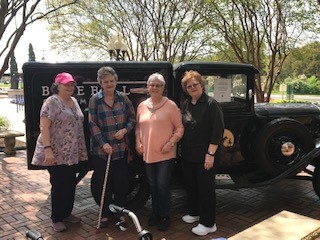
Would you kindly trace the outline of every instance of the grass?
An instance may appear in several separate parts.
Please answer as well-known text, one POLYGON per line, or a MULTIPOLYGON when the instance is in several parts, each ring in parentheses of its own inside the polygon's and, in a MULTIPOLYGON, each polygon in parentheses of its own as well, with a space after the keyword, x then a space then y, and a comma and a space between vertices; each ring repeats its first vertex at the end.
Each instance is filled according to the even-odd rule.
MULTIPOLYGON (((7 84, 3 82, 0 82, 0 89, 5 90, 9 90, 11 86, 11 84, 9 84, 11 83, 7 84)), ((21 83, 18 84, 18 89, 23 89, 23 84, 21 83)))
POLYGON ((310 103, 309 101, 295 100, 289 100, 291 101, 287 100, 281 100, 277 99, 279 100, 270 100, 270 103, 310 103))
POLYGON ((10 84, 5 84, 7 83, 0 82, 0 88, 8 88, 9 89, 10 88, 10 84))

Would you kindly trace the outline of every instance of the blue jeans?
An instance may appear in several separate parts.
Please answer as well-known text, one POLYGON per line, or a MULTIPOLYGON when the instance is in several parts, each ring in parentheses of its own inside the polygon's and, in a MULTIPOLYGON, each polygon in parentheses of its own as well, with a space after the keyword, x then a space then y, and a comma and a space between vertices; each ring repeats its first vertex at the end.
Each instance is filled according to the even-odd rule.
POLYGON ((169 217, 170 205, 170 184, 171 176, 173 165, 173 159, 163 161, 149 164, 150 163, 145 163, 145 167, 148 180, 151 189, 152 203, 152 210, 154 215, 162 218, 165 217, 169 217))

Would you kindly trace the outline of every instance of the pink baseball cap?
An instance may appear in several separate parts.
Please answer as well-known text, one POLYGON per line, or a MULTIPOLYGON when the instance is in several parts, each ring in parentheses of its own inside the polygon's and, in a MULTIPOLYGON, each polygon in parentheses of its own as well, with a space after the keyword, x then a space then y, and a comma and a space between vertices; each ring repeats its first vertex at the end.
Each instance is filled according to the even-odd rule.
POLYGON ((62 73, 60 73, 56 76, 55 81, 56 84, 66 84, 70 82, 74 82, 75 84, 75 81, 71 74, 64 72, 62 73))

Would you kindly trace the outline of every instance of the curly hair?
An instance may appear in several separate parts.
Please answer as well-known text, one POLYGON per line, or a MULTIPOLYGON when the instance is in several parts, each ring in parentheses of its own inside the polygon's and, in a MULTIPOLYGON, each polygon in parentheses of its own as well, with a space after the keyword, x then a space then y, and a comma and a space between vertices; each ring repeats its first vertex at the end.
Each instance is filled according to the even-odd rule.
POLYGON ((154 73, 150 75, 147 81, 147 86, 151 81, 156 80, 157 80, 161 82, 163 86, 164 86, 166 82, 165 81, 164 77, 159 73, 154 73))
POLYGON ((102 67, 98 70, 97 75, 97 80, 101 85, 101 81, 105 76, 110 75, 114 76, 115 80, 118 81, 118 76, 113 68, 108 66, 103 66, 105 67, 102 67))
POLYGON ((204 88, 205 86, 205 82, 202 76, 199 72, 192 70, 185 72, 183 77, 181 81, 181 83, 183 91, 187 93, 187 87, 186 89, 187 84, 190 80, 194 80, 200 83, 201 87, 204 88))

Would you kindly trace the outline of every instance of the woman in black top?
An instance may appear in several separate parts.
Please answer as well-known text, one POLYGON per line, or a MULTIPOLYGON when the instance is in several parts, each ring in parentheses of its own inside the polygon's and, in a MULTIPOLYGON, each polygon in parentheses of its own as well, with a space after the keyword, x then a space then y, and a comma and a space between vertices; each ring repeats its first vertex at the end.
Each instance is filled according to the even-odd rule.
POLYGON ((182 80, 182 88, 189 96, 185 101, 182 106, 183 123, 185 128, 185 132, 181 142, 181 146, 183 161, 183 166, 186 186, 188 207, 188 214, 182 217, 183 221, 187 223, 193 223, 199 221, 199 223, 196 227, 192 228, 192 232, 197 235, 202 236, 216 231, 217 229, 215 221, 216 207, 215 182, 215 163, 218 157, 218 147, 222 142, 224 127, 223 115, 220 107, 217 101, 204 92, 204 87, 205 83, 201 75, 197 71, 191 71, 186 72, 182 80))

